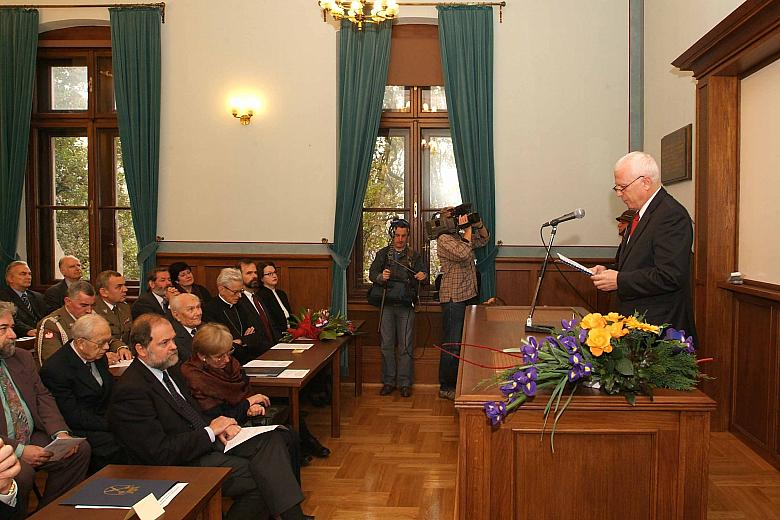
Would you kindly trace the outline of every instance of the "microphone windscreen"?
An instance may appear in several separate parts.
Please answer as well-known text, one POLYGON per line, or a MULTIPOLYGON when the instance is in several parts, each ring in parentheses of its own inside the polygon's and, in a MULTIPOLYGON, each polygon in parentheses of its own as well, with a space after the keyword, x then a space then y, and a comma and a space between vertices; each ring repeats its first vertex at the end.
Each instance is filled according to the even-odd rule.
POLYGON ((574 212, 575 218, 580 219, 584 217, 585 215, 585 210, 582 208, 576 208, 574 212))

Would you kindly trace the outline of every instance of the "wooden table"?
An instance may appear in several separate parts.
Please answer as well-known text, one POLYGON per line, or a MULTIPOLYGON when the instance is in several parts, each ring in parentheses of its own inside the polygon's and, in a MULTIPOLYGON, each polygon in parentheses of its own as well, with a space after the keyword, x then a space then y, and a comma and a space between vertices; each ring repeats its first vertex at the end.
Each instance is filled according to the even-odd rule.
POLYGON ((72 506, 58 505, 59 502, 77 492, 93 479, 101 477, 129 479, 172 480, 188 483, 166 508, 165 518, 188 520, 222 520, 222 500, 221 485, 232 469, 225 467, 193 467, 109 465, 29 518, 39 520, 123 520, 128 510, 114 509, 76 509, 72 506))
MULTIPOLYGON (((502 398, 496 387, 476 386, 496 372, 461 362, 455 401, 459 424, 458 471, 456 489, 456 518, 466 520, 553 518, 576 518, 580 520, 642 519, 687 520, 706 518, 709 435, 709 420, 716 403, 700 391, 684 392, 656 389, 653 400, 639 396, 632 408, 622 396, 610 396, 591 389, 579 390, 558 422, 554 440, 555 452, 551 451, 549 422, 544 430, 543 412, 549 394, 542 393, 524 404, 497 428, 492 428, 483 411, 483 403, 502 398)), ((467 308, 463 342, 502 348, 517 346, 525 336, 524 327, 528 307, 480 307, 467 308)), ((460 352, 466 359, 488 366, 514 365, 519 360, 504 354, 464 346, 460 352)), ((551 323, 573 316, 572 308, 537 308, 538 323, 551 323)))
MULTIPOLYGON (((291 350, 269 350, 258 358, 262 360, 290 360, 294 361, 286 368, 300 370, 309 369, 308 374, 304 378, 254 377, 250 376, 250 383, 256 387, 286 388, 289 399, 292 427, 299 431, 300 397, 300 391, 317 373, 330 363, 332 375, 331 418, 331 436, 337 439, 340 435, 340 359, 339 352, 355 339, 355 335, 344 335, 332 340, 323 341, 317 340, 306 340, 299 343, 314 343, 314 346, 300 353, 295 353, 291 350)), ((356 330, 363 324, 362 320, 354 323, 356 330)))

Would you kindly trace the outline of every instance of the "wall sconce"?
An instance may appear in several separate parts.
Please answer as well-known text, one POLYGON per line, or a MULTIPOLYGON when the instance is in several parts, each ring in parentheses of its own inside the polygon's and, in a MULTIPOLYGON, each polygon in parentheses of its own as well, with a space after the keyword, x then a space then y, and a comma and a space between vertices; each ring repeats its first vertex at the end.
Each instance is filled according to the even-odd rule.
POLYGON ((243 126, 249 125, 252 117, 256 112, 259 106, 259 102, 257 98, 249 96, 250 97, 245 96, 241 97, 235 97, 230 100, 230 107, 233 117, 238 118, 243 126))

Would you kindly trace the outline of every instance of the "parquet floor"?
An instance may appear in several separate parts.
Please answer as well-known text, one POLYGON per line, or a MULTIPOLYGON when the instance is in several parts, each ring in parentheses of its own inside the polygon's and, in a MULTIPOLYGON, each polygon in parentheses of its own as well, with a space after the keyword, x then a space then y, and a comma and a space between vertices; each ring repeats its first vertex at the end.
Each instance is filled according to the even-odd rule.
MULTIPOLYGON (((340 439, 330 439, 330 408, 307 408, 309 426, 333 453, 328 459, 316 459, 312 465, 303 469, 302 479, 305 494, 304 511, 320 520, 448 520, 453 519, 457 452, 457 426, 453 403, 438 399, 436 387, 416 387, 412 398, 404 399, 395 393, 387 397, 378 396, 378 385, 364 385, 363 395, 358 399, 353 396, 351 384, 342 389, 342 425, 340 439)), ((712 433, 711 438, 708 520, 780 520, 780 473, 729 433, 712 433)))

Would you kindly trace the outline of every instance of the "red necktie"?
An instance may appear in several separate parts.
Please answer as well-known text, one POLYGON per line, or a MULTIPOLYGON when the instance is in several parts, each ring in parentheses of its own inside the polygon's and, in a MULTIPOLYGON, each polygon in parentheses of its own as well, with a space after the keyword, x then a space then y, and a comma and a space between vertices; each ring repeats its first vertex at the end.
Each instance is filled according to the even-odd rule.
POLYGON ((640 220, 639 213, 637 212, 634 216, 631 225, 629 236, 633 235, 634 232, 640 220))
POLYGON ((258 298, 256 294, 253 294, 252 299, 255 306, 260 316, 267 339, 273 343, 274 341, 274 337, 271 329, 269 320, 264 308, 258 298))

